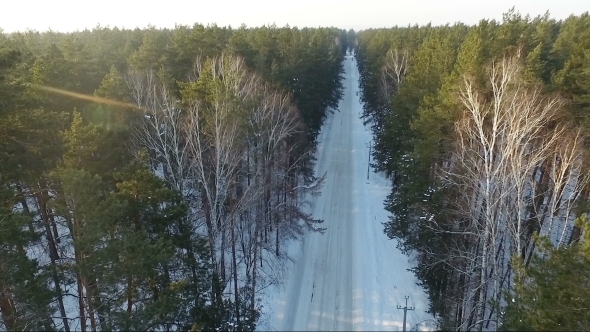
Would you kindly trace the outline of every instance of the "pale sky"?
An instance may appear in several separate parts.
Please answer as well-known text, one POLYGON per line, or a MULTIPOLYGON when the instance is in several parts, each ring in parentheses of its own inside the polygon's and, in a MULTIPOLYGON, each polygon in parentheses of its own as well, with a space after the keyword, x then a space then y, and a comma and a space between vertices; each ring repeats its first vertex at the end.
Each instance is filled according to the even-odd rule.
POLYGON ((175 23, 191 25, 198 22, 203 24, 216 23, 220 26, 238 27, 243 23, 250 27, 274 23, 280 26, 287 25, 301 27, 333 26, 348 29, 352 28, 356 30, 371 28, 427 24, 440 25, 459 21, 468 24, 475 24, 483 18, 500 20, 503 13, 513 6, 523 15, 529 14, 533 17, 544 13, 548 10, 553 18, 563 19, 572 14, 578 15, 590 9, 590 3, 585 0, 403 0, 251 0, 77 0, 2 0, 0 15, 0 27, 6 32, 23 31, 29 28, 44 31, 50 28, 55 31, 72 31, 87 28, 91 29, 99 23, 103 26, 133 28, 138 27, 142 28, 150 24, 161 28, 166 27, 173 28, 175 23))

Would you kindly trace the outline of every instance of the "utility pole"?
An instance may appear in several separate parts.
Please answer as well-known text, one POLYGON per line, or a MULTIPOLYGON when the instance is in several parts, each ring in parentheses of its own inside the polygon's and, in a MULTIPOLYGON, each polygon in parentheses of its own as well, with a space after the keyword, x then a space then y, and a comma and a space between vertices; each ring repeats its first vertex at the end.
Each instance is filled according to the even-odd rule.
POLYGON ((368 159, 367 174, 367 180, 369 180, 370 168, 371 152, 372 145, 372 141, 370 141, 370 146, 368 159))
POLYGON ((407 306, 407 302, 409 298, 409 296, 405 296, 406 303, 405 307, 401 307, 400 305, 397 305, 397 309, 402 309, 404 310, 403 327, 403 331, 405 332, 406 330, 406 318, 407 312, 408 310, 412 310, 416 309, 413 307, 409 307, 407 306))

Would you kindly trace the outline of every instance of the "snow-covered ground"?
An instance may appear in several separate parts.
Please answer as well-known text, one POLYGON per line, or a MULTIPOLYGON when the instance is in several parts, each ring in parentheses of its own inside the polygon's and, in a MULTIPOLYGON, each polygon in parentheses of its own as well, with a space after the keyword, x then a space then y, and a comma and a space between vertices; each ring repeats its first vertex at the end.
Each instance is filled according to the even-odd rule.
POLYGON ((372 139, 370 128, 364 126, 360 118, 362 110, 358 95, 358 73, 353 56, 345 56, 344 96, 339 105, 339 111, 329 116, 320 136, 317 157, 316 173, 320 176, 327 171, 327 178, 320 197, 314 200, 313 216, 326 220, 322 226, 328 228, 324 234, 315 233, 307 235, 302 242, 290 244, 289 252, 294 261, 283 286, 267 289, 262 302, 264 306, 258 329, 283 331, 326 330, 402 330, 404 311, 396 307, 405 305, 405 295, 409 296, 408 305, 416 308, 407 312, 407 329, 432 330, 433 317, 426 313, 428 306, 427 296, 422 288, 416 285, 417 279, 407 269, 413 266, 412 262, 396 248, 396 240, 391 240, 384 234, 382 222, 386 221, 388 212, 384 210, 383 202, 390 191, 389 180, 371 170, 367 181, 369 150, 372 139))

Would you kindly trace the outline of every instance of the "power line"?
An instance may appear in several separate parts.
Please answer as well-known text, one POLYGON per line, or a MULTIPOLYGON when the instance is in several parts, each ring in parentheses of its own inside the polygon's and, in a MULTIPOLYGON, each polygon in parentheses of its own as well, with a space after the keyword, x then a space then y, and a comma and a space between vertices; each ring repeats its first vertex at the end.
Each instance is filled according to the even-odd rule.
POLYGON ((406 330, 406 319, 407 311, 409 310, 411 311, 415 309, 414 307, 408 307, 407 304, 409 297, 410 296, 405 296, 406 303, 404 307, 402 307, 399 305, 397 305, 397 309, 402 309, 404 310, 403 327, 403 331, 405 332, 406 330))

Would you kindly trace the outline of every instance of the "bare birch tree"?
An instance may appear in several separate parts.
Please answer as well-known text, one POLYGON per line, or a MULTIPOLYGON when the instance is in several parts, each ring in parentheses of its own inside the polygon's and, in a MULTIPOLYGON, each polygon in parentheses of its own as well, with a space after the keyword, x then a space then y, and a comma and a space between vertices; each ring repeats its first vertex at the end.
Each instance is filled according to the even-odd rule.
POLYGON ((402 83, 408 69, 409 51, 405 49, 401 51, 396 48, 391 48, 386 54, 381 72, 381 83, 380 85, 382 97, 384 101, 389 102, 394 94, 398 91, 399 87, 402 83))
MULTIPOLYGON (((299 185, 300 179, 298 170, 302 165, 300 161, 304 156, 295 156, 301 138, 305 137, 297 109, 289 96, 274 89, 266 83, 262 88, 262 99, 248 116, 248 124, 249 130, 252 134, 248 141, 248 146, 256 146, 254 150, 248 152, 248 156, 252 155, 253 166, 249 164, 248 168, 261 169, 255 173, 260 175, 252 179, 251 184, 259 183, 263 191, 263 196, 258 210, 261 217, 256 219, 263 222, 254 232, 258 249, 255 256, 262 257, 263 251, 269 252, 268 258, 274 257, 278 259, 267 260, 268 264, 259 266, 269 268, 263 275, 267 276, 268 281, 266 285, 277 282, 275 278, 280 278, 282 252, 281 244, 284 240, 296 238, 308 231, 322 230, 316 226, 322 220, 316 220, 303 211, 300 203, 304 203, 310 193, 317 192, 323 181, 322 177, 309 186, 299 185), (274 232, 274 241, 271 240, 274 232)), ((248 174, 248 180, 253 177, 248 174)), ((262 284, 267 280, 261 280, 262 284)))
POLYGON ((144 118, 136 132, 135 141, 139 147, 147 148, 151 153, 156 165, 162 164, 164 179, 175 189, 184 195, 190 195, 191 186, 186 182, 190 180, 189 173, 189 162, 187 152, 187 141, 182 137, 181 127, 183 122, 182 109, 169 90, 158 78, 153 70, 140 71, 132 71, 128 73, 127 78, 128 84, 132 90, 135 102, 144 113, 144 118))
MULTIPOLYGON (((191 157, 191 173, 199 184, 210 246, 215 273, 219 283, 225 274, 224 257, 226 242, 225 235, 228 230, 233 212, 229 210, 240 208, 241 202, 231 204, 231 209, 228 205, 231 195, 230 191, 234 187, 239 169, 243 151, 241 138, 244 134, 243 120, 245 111, 243 106, 255 92, 256 79, 247 74, 242 59, 224 56, 195 64, 195 81, 189 83, 184 93, 184 101, 188 108, 187 120, 183 129, 186 136, 191 157)), ((257 193, 248 193, 245 199, 256 199, 257 193)), ((221 301, 221 283, 216 290, 216 295, 221 301)))
POLYGON ((255 73, 250 72, 241 58, 224 54, 219 57, 208 59, 197 58, 188 82, 179 82, 182 98, 177 101, 152 71, 128 73, 127 80, 134 93, 136 102, 145 114, 143 123, 137 132, 135 143, 150 150, 155 165, 163 165, 163 176, 172 187, 181 191, 191 207, 196 218, 205 220, 202 224, 193 222, 192 235, 207 237, 213 269, 213 286, 214 302, 221 304, 228 284, 234 296, 236 317, 239 322, 242 308, 255 309, 255 291, 281 281, 284 257, 280 244, 287 239, 295 238, 308 231, 322 231, 316 225, 321 222, 304 211, 308 195, 318 192, 323 181, 322 177, 311 183, 301 183, 306 151, 301 156, 301 148, 305 135, 299 113, 291 97, 266 83, 255 73))
POLYGON ((465 283, 459 311, 458 326, 460 330, 484 330, 497 328, 500 308, 503 304, 502 293, 510 287, 510 259, 514 257, 526 257, 528 239, 532 236, 531 229, 538 231, 542 225, 532 225, 560 216, 566 225, 571 217, 571 208, 588 180, 581 168, 583 158, 580 153, 580 132, 571 132, 566 125, 553 125, 560 117, 560 109, 563 104, 558 97, 545 97, 538 88, 525 86, 520 79, 521 68, 517 58, 504 58, 493 63, 488 70, 489 94, 482 93, 471 78, 465 76, 459 98, 465 109, 462 117, 456 125, 458 138, 456 152, 452 158, 451 167, 441 173, 441 180, 456 187, 462 193, 456 203, 457 222, 449 227, 434 227, 462 239, 449 255, 458 259, 448 261, 461 262, 459 266, 455 266, 465 283), (550 186, 541 186, 540 169, 549 167, 550 186))
MULTIPOLYGON (((203 202, 206 215, 209 241, 217 246, 216 258, 220 263, 225 260, 224 255, 231 247, 234 288, 237 284, 236 268, 236 230, 241 243, 241 260, 245 263, 246 283, 251 292, 255 292, 257 279, 257 261, 262 259, 263 234, 272 228, 276 229, 275 253, 278 253, 280 238, 279 228, 283 225, 279 220, 278 210, 287 211, 292 195, 300 194, 304 189, 297 190, 293 184, 288 202, 286 193, 288 175, 297 164, 288 160, 293 154, 295 143, 288 144, 286 140, 301 132, 301 122, 290 98, 275 91, 256 75, 248 71, 242 59, 227 55, 204 62, 197 62, 192 77, 198 95, 199 86, 206 90, 207 97, 190 101, 189 118, 185 127, 191 153, 192 168, 203 189, 203 202), (273 203, 273 199, 283 187, 283 202, 273 203), (226 236, 230 236, 230 245, 226 240, 226 236)), ((314 222, 307 214, 288 211, 304 222, 314 222)), ((215 261, 221 275, 225 275, 225 267, 215 261)), ((251 294, 252 307, 254 298, 251 294)), ((272 265, 270 270, 276 271, 272 265)), ((270 271, 266 275, 274 275, 270 271)))

